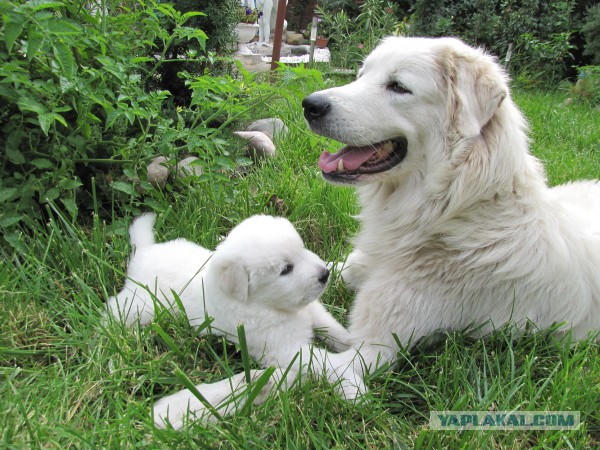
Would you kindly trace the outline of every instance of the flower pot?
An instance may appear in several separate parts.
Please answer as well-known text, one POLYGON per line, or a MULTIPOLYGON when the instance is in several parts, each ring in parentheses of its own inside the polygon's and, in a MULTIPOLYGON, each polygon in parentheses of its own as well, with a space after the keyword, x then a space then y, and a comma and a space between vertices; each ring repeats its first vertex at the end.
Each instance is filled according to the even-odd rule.
POLYGON ((238 55, 253 55, 246 44, 250 41, 256 36, 258 29, 258 24, 238 23, 235 28, 236 33, 238 37, 238 55))
POLYGON ((256 34, 258 30, 258 24, 238 23, 235 28, 238 38, 238 43, 244 44, 252 40, 256 34))
POLYGON ((317 37, 315 42, 315 46, 319 48, 326 48, 328 44, 329 38, 319 37, 317 37))

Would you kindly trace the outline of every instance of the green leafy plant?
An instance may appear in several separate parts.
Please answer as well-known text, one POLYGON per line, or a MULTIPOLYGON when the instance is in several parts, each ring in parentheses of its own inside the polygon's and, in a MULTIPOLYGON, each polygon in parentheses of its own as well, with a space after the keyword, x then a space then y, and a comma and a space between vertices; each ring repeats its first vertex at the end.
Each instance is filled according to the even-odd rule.
POLYGON ((585 66, 580 69, 579 76, 577 82, 571 86, 569 90, 572 96, 580 100, 591 103, 593 105, 600 105, 600 66, 585 66))
POLYGON ((241 7, 239 10, 239 22, 244 23, 253 24, 257 22, 258 18, 258 11, 255 9, 250 8, 246 7, 241 7))
POLYGON ((570 33, 560 33, 550 36, 549 40, 541 40, 528 33, 523 34, 517 39, 515 47, 515 55, 513 61, 518 67, 517 80, 528 87, 533 84, 546 83, 556 84, 562 80, 566 72, 566 67, 565 60, 570 57, 573 46, 570 42, 570 33))
POLYGON ((442 36, 453 35, 461 38, 472 45, 485 47, 489 51, 501 58, 505 56, 510 45, 513 44, 514 50, 510 66, 511 73, 525 85, 546 84, 555 83, 565 78, 569 68, 573 63, 571 35, 577 29, 575 13, 576 2, 572 0, 549 2, 534 0, 519 1, 515 0, 463 0, 459 1, 437 0, 433 2, 422 0, 417 0, 414 5, 410 26, 405 29, 410 35, 425 36, 442 36))
POLYGON ((600 64, 600 5, 589 6, 586 12, 586 16, 581 31, 585 39, 585 45, 584 54, 592 57, 592 64, 600 64))
MULTIPOLYGON (((231 55, 237 47, 235 45, 237 38, 234 28, 239 22, 240 4, 239 0, 173 0, 171 2, 176 10, 183 14, 198 11, 205 13, 203 16, 196 16, 190 19, 186 24, 187 26, 203 30, 209 38, 206 43, 206 50, 220 56, 224 56, 231 55)), ((173 24, 165 28, 170 30, 173 24)))
MULTIPOLYGON (((165 89, 152 89, 150 81, 159 77, 163 68, 180 61, 170 59, 168 49, 180 39, 194 40, 201 52, 208 37, 202 30, 184 25, 192 18, 203 16, 198 12, 182 13, 168 4, 134 2, 129 8, 123 4, 92 14, 83 3, 58 0, 38 0, 25 3, 0 0, 0 10, 4 25, 0 30, 0 98, 5 106, 1 112, 0 144, 5 151, 0 153, 0 229, 4 238, 13 243, 17 240, 15 230, 21 225, 31 226, 35 219, 43 216, 50 203, 68 212, 69 217, 76 218, 81 207, 102 212, 104 203, 135 210, 143 199, 141 192, 151 193, 153 189, 145 180, 146 168, 151 159, 159 155, 169 158, 171 164, 188 155, 198 156, 206 169, 200 180, 227 180, 225 172, 235 166, 236 153, 230 151, 226 128, 264 100, 278 94, 264 84, 264 97, 251 98, 251 91, 260 91, 262 85, 238 68, 245 82, 240 83, 230 76, 208 76, 204 73, 178 73, 190 95, 190 106, 164 109, 172 94, 165 89), (166 19, 176 24, 171 33, 162 26, 166 19)), ((194 56, 198 62, 215 57, 202 52, 194 56)))
POLYGON ((316 11, 321 20, 319 29, 324 28, 327 32, 330 39, 330 48, 332 52, 332 61, 334 65, 345 68, 354 68, 378 43, 384 37, 395 33, 399 25, 396 6, 392 3, 385 0, 367 0, 360 5, 360 13, 354 17, 349 16, 344 9, 338 10, 332 10, 319 7, 316 11))
POLYGON ((29 221, 41 212, 40 205, 57 200, 74 217, 77 213, 77 193, 87 181, 84 176, 94 172, 94 164, 121 165, 132 175, 144 166, 144 161, 155 153, 170 153, 171 135, 165 131, 171 127, 161 116, 162 105, 169 94, 165 91, 145 91, 143 80, 167 61, 149 55, 156 39, 169 41, 183 35, 196 39, 202 46, 207 36, 202 31, 183 26, 186 20, 199 13, 180 14, 166 4, 151 3, 135 9, 120 8, 119 13, 94 16, 83 3, 57 0, 38 0, 24 3, 2 0, 0 6, 4 24, 0 38, 0 97, 4 104, 0 144, 6 151, 0 155, 0 167, 3 175, 0 182, 0 227, 5 228, 22 221, 29 221), (180 26, 169 36, 159 24, 159 14, 171 16, 180 26), (152 59, 154 63, 150 71, 145 64, 152 59))

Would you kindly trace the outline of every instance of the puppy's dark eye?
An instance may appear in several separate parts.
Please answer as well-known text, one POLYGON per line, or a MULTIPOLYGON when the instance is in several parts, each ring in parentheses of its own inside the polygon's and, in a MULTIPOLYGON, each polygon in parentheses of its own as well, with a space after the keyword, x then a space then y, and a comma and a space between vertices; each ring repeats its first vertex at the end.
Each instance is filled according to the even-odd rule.
POLYGON ((412 92, 403 85, 400 83, 395 81, 391 81, 387 86, 387 89, 397 94, 411 94, 412 92))
POLYGON ((283 269, 280 274, 281 276, 286 275, 292 272, 294 267, 292 264, 287 264, 283 269))

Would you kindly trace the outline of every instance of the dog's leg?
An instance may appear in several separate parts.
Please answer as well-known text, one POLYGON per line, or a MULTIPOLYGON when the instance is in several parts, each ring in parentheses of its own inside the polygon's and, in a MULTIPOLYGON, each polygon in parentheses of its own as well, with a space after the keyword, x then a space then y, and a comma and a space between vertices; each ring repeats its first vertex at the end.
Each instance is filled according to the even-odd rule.
MULTIPOLYGON (((316 347, 308 346, 303 348, 300 357, 303 365, 307 365, 309 373, 316 375, 322 375, 326 377, 329 382, 333 384, 340 395, 347 400, 354 400, 358 399, 368 392, 364 379, 370 368, 374 368, 380 359, 378 350, 374 348, 362 348, 359 350, 355 348, 351 348, 341 353, 331 353, 324 349, 316 347)), ((308 371, 300 370, 299 373, 303 374, 308 371)))
MULTIPOLYGON (((189 389, 185 389, 168 396, 162 398, 154 404, 153 414, 156 427, 165 429, 169 423, 177 431, 182 428, 186 420, 194 421, 198 420, 204 423, 218 421, 217 417, 213 414, 214 410, 222 417, 232 415, 245 406, 247 400, 248 388, 252 388, 246 381, 246 374, 242 372, 231 377, 214 383, 205 383, 197 385, 196 388, 212 408, 209 408, 194 395, 189 389)), ((287 371, 277 368, 253 402, 254 405, 262 404, 275 387, 279 387, 284 390, 291 385, 296 377, 296 372, 292 369, 287 371)), ((251 370, 251 381, 256 381, 266 370, 251 370)))
MULTIPOLYGON (((329 353, 325 350, 307 345, 299 351, 290 367, 276 370, 258 395, 253 401, 254 405, 262 404, 276 387, 285 390, 292 385, 298 376, 309 374, 325 376, 329 382, 334 383, 339 395, 348 400, 354 400, 365 394, 367 390, 363 380, 364 368, 373 365, 378 359, 370 352, 364 352, 368 360, 358 351, 353 348, 338 354, 329 353)), ((156 428, 166 428, 169 424, 175 429, 180 430, 187 421, 215 422, 219 419, 213 414, 214 410, 222 417, 234 414, 246 404, 248 386, 244 372, 219 382, 199 384, 195 387, 211 406, 210 409, 188 389, 183 390, 162 398, 154 404, 153 413, 156 428)), ((250 380, 255 381, 266 371, 253 369, 250 380)))
MULTIPOLYGON (((154 423, 159 428, 166 428, 168 422, 174 429, 181 429, 186 418, 193 420, 199 420, 203 422, 214 422, 218 419, 207 406, 202 402, 187 388, 171 395, 162 398, 154 404, 154 423)), ((220 416, 226 416, 234 413, 245 404, 245 399, 240 395, 247 387, 245 373, 241 372, 230 378, 213 383, 205 383, 197 385, 196 388, 220 416)), ((264 371, 252 371, 252 379, 256 379, 264 371)))
POLYGON ((325 308, 323 304, 318 301, 316 301, 309 304, 307 307, 311 315, 314 329, 318 338, 330 347, 339 352, 350 348, 350 334, 325 308))
POLYGON ((365 255, 361 252, 356 250, 349 254, 345 261, 333 264, 333 268, 340 273, 343 280, 351 289, 356 290, 362 285, 369 275, 368 266, 365 255))

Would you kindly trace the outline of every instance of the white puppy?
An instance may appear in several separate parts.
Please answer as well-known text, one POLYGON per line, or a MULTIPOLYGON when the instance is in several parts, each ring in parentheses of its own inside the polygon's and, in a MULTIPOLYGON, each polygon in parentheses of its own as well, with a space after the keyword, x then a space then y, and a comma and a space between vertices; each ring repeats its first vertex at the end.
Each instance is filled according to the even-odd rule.
MULTIPOLYGON (((125 285, 118 295, 110 298, 107 305, 111 313, 129 325, 138 320, 143 326, 153 319, 157 302, 175 309, 174 292, 179 298, 192 325, 199 326, 210 316, 213 320, 207 331, 225 336, 234 342, 238 341, 238 325, 244 325, 249 354, 264 365, 285 369, 301 351, 289 375, 291 379, 311 357, 310 345, 316 331, 322 331, 324 340, 335 349, 347 349, 348 333, 325 309, 318 300, 327 283, 329 271, 319 257, 305 248, 299 234, 287 219, 258 215, 247 219, 234 228, 214 253, 185 239, 179 239, 163 243, 155 243, 153 228, 156 216, 149 214, 137 218, 130 228, 130 239, 134 250, 129 262, 125 285)), ((178 429, 188 412, 209 419, 213 418, 200 402, 187 390, 156 402, 154 415, 157 426, 163 426, 167 418, 178 429)), ((215 408, 245 382, 242 374, 235 379, 212 385, 199 385, 198 388, 215 408)), ((230 405, 224 405, 219 412, 230 413, 236 409, 230 405)))
POLYGON ((548 187, 541 163, 529 153, 525 121, 510 96, 506 75, 490 56, 455 39, 388 38, 367 57, 355 83, 314 93, 303 100, 304 113, 311 130, 346 144, 336 154, 322 153, 319 164, 325 178, 333 183, 357 186, 361 207, 361 231, 355 241, 346 274, 356 291, 349 327, 354 349, 328 357, 328 365, 346 371, 345 377, 358 382, 367 368, 376 366, 378 362, 393 362, 397 349, 396 338, 405 346, 438 330, 461 330, 472 324, 488 324, 484 331, 511 321, 523 326, 529 319, 542 328, 562 322, 577 340, 600 329, 600 184, 596 181, 578 182, 554 188, 548 187), (361 364, 351 363, 360 348, 361 364))

